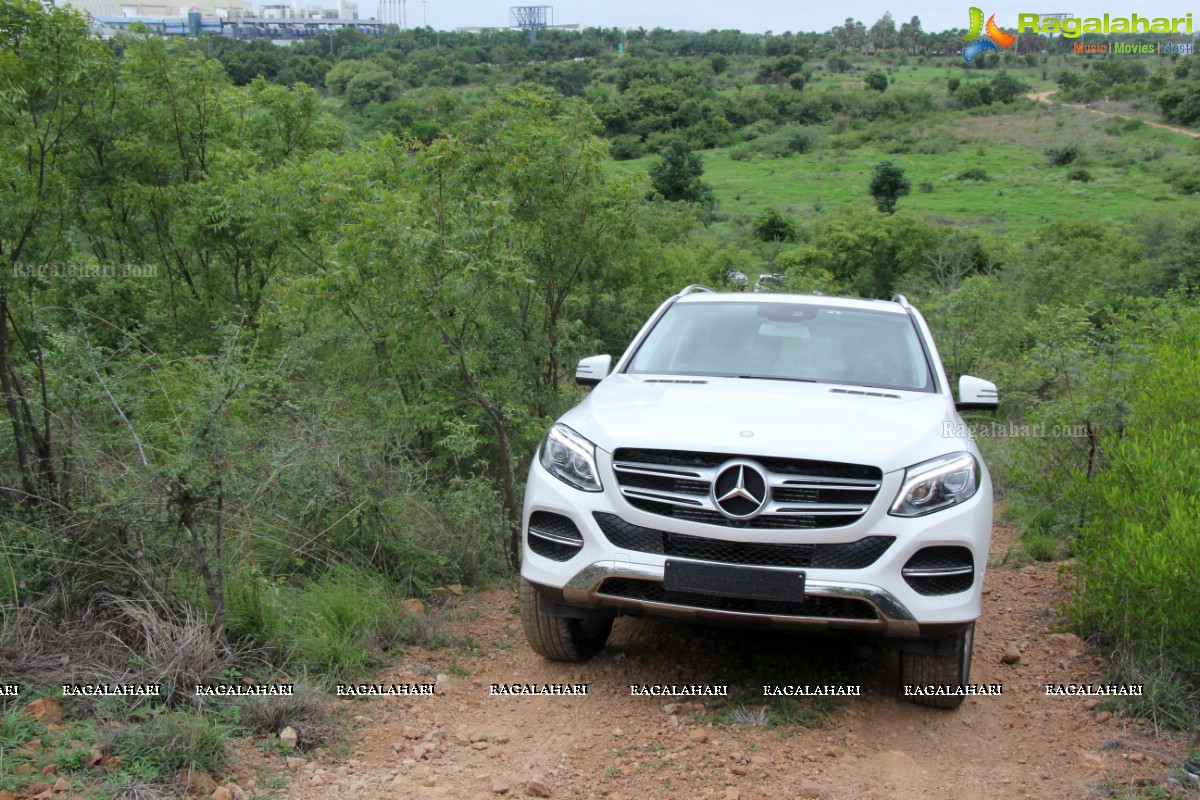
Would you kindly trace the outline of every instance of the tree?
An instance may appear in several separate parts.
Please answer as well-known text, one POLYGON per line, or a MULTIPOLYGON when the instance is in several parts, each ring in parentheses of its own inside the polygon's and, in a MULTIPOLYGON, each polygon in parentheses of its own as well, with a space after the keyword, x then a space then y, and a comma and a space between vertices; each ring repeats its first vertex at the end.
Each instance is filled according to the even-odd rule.
POLYGON ((61 230, 70 202, 64 189, 72 145, 88 109, 107 98, 111 89, 111 66, 106 49, 88 33, 87 19, 69 9, 42 6, 33 0, 19 0, 0 5, 0 195, 5 199, 0 204, 0 395, 11 425, 12 449, 19 469, 22 502, 63 504, 66 500, 52 408, 54 382, 47 372, 46 357, 53 349, 33 308, 57 305, 42 294, 42 283, 34 279, 33 265, 53 263, 69 257, 61 230))
POLYGON ((701 180, 704 170, 702 159, 698 154, 694 153, 690 144, 682 140, 674 140, 663 149, 660 160, 649 168, 649 174, 653 188, 666 200, 691 202, 707 207, 712 207, 715 203, 711 186, 701 180))
POLYGON ((885 12, 883 16, 872 25, 869 32, 871 44, 880 49, 887 49, 893 46, 896 35, 896 31, 894 19, 890 12, 885 12))
POLYGON ((504 513, 510 535, 507 552, 514 567, 520 556, 520 488, 517 467, 533 451, 546 423, 561 411, 565 366, 589 346, 579 296, 584 286, 609 287, 638 281, 632 272, 618 272, 629 249, 641 186, 603 169, 608 147, 598 136, 600 124, 584 101, 524 85, 464 122, 463 132, 425 144, 382 137, 308 177, 316 188, 340 180, 348 186, 327 201, 338 206, 323 237, 333 256, 323 264, 323 284, 372 342, 380 366, 401 390, 405 406, 423 409, 418 420, 431 445, 454 461, 446 466, 451 475, 485 475, 504 513))
POLYGON ((995 100, 1004 103, 1011 103, 1029 91, 1030 87, 1006 71, 1000 71, 991 81, 992 92, 995 100))
POLYGON ((880 92, 884 92, 887 88, 888 84, 887 76, 881 71, 876 70, 868 74, 865 79, 866 86, 870 89, 880 92))
POLYGON ((869 190, 880 212, 890 214, 894 212, 896 204, 900 197, 909 194, 911 187, 911 182, 904 174, 902 169, 885 160, 876 164, 870 185, 869 190))
POLYGON ((921 42, 923 37, 923 33, 919 17, 913 16, 909 22, 901 23, 899 34, 900 41, 909 53, 915 54, 919 51, 921 42))

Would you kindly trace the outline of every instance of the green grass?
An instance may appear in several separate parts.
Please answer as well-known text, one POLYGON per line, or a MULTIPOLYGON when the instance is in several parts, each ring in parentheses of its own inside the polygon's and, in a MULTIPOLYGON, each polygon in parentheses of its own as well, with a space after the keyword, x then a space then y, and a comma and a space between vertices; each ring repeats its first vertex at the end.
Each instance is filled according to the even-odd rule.
MULTIPOLYGON (((888 91, 919 89, 926 89, 937 95, 947 94, 947 83, 950 78, 958 78, 964 83, 971 81, 989 81, 997 74, 995 70, 962 69, 962 59, 956 56, 949 58, 931 58, 922 64, 911 56, 905 65, 892 65, 876 62, 859 62, 855 71, 840 74, 819 70, 814 73, 814 82, 809 85, 816 88, 825 88, 843 86, 861 86, 867 73, 877 68, 883 69, 889 80, 888 91)), ((1051 78, 1057 74, 1057 70, 1050 70, 1047 80, 1041 80, 1041 67, 1031 68, 1022 66, 1013 68, 1012 73, 1017 79, 1031 87, 1031 91, 1043 91, 1057 88, 1051 78)))
POLYGON ((131 724, 117 730, 113 735, 112 748, 130 768, 146 777, 164 777, 189 767, 215 772, 225 765, 229 757, 229 743, 234 730, 233 726, 215 717, 178 710, 156 714, 140 724, 131 724))
MULTIPOLYGON (((705 180, 712 185, 723 216, 752 219, 771 206, 803 216, 847 205, 870 206, 867 188, 874 165, 885 158, 900 166, 913 184, 913 192, 899 201, 898 214, 986 229, 997 235, 1023 236, 1057 220, 1088 220, 1115 225, 1127 224, 1135 211, 1161 210, 1181 214, 1200 214, 1200 195, 1182 195, 1166 181, 1189 170, 1197 148, 1189 137, 1144 126, 1111 134, 1112 118, 1079 110, 1026 105, 1007 108, 997 106, 982 115, 940 112, 910 125, 883 122, 838 132, 831 126, 823 126, 824 137, 816 151, 784 158, 757 157, 747 161, 732 158, 739 146, 704 151, 705 180), (1069 167, 1050 167, 1045 150, 1066 141, 1078 143, 1084 156, 1069 167), (992 180, 985 182, 961 181, 957 176, 971 168, 982 168, 992 180), (1084 166, 1093 178, 1087 183, 1069 179, 1069 171, 1084 166), (934 191, 920 191, 921 184, 929 184, 934 191)), ((621 170, 645 170, 656 156, 615 164, 621 170)))
POLYGON ((398 646, 416 641, 421 633, 418 622, 402 612, 399 605, 401 598, 384 579, 347 568, 335 571, 301 586, 276 585, 260 579, 247 578, 229 594, 230 632, 235 641, 277 655, 282 654, 291 668, 306 673, 326 687, 336 682, 364 678, 384 662, 387 652, 398 646))

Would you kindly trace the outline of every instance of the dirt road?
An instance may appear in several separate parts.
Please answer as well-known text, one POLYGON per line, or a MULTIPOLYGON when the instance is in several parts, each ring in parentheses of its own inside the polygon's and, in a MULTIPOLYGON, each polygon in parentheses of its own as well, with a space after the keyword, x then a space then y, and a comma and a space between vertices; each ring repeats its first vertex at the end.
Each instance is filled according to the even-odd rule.
MULTIPOLYGON (((1200 136, 1200 132, 1156 122, 1143 120, 1145 125, 1189 136, 1195 138, 1200 136)), ((1077 109, 1087 110, 1093 113, 1123 119, 1130 119, 1131 117, 1076 103, 1077 104, 1064 104, 1077 109)), ((1057 93, 1053 90, 1029 94, 1030 98, 1043 103, 1051 103, 1051 96, 1057 93)))
MULTIPOLYGON (((1004 686, 1000 697, 969 697, 958 711, 939 711, 906 704, 895 697, 896 654, 847 640, 789 637, 688 627, 657 621, 618 619, 609 647, 590 664, 566 665, 544 662, 527 648, 520 630, 515 591, 492 591, 463 598, 454 613, 459 620, 445 632, 459 646, 417 652, 378 679, 383 684, 432 682, 439 673, 445 676, 437 696, 345 701, 361 722, 352 752, 340 758, 321 752, 303 764, 293 760, 290 787, 279 793, 290 800, 331 800, 343 798, 487 798, 529 796, 621 799, 663 798, 756 800, 760 798, 1058 798, 1109 797, 1113 788, 1166 781, 1170 765, 1185 755, 1185 743, 1152 738, 1149 724, 1110 718, 1102 704, 1076 697, 1046 697, 1044 684, 1100 680, 1100 659, 1074 636, 1052 635, 1054 607, 1062 600, 1053 563, 1015 569, 993 565, 986 577, 983 617, 977 631, 972 682, 1004 686), (786 723, 776 728, 714 721, 718 707, 630 695, 630 683, 736 683, 727 666, 753 652, 777 663, 818 661, 843 683, 861 683, 861 696, 840 699, 813 729, 786 723), (588 683, 587 697, 498 697, 488 694, 491 683, 588 683), (1011 642, 1023 650, 1018 664, 1000 663, 1011 642)), ((1012 532, 999 527, 993 539, 993 561, 1010 549, 1012 532)), ((741 686, 760 695, 761 687, 741 686)))

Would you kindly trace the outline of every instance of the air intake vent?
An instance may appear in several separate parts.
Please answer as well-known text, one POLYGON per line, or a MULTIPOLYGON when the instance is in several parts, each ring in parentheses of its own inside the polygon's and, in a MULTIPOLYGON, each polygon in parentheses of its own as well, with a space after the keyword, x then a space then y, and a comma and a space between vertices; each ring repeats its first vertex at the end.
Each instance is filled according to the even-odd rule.
POLYGON ((902 570, 902 575, 907 583, 919 594, 927 596, 947 595, 967 591, 973 585, 974 579, 973 555, 968 548, 960 546, 935 546, 921 549, 911 557, 902 570))
POLYGON ((615 515, 603 512, 593 512, 594 516, 606 538, 621 549, 708 562, 745 565, 832 569, 859 569, 872 565, 895 540, 890 536, 869 536, 856 541, 844 543, 756 543, 707 538, 656 530, 630 523, 615 515))
POLYGON ((531 515, 527 534, 528 547, 534 553, 556 561, 566 561, 578 554, 583 547, 583 538, 574 522, 565 516, 543 511, 536 511, 531 515))

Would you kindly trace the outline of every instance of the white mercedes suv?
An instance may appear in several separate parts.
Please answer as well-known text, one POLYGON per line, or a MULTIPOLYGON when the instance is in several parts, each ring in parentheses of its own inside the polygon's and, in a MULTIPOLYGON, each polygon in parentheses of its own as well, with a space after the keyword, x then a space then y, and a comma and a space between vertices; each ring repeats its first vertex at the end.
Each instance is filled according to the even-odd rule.
POLYGON ((782 629, 860 631, 898 640, 901 651, 900 683, 924 688, 909 699, 931 706, 956 707, 968 682, 975 621, 978 617, 992 524, 992 492, 988 472, 958 410, 996 408, 995 384, 962 376, 956 403, 925 319, 902 297, 884 301, 781 294, 723 293, 692 285, 661 305, 614 367, 608 355, 581 360, 576 380, 595 389, 551 427, 531 464, 524 502, 520 604, 524 631, 532 649, 551 660, 586 660, 603 648, 617 614, 642 615, 782 629))

